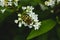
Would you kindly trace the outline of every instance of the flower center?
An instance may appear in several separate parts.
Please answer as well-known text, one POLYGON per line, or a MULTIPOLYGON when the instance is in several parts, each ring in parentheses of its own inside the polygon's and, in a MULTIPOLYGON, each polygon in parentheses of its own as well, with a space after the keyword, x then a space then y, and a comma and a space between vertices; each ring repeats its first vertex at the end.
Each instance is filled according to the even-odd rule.
POLYGON ((21 17, 24 22, 28 24, 28 25, 32 23, 31 17, 29 15, 25 14, 23 15, 21 16, 23 17, 21 17))

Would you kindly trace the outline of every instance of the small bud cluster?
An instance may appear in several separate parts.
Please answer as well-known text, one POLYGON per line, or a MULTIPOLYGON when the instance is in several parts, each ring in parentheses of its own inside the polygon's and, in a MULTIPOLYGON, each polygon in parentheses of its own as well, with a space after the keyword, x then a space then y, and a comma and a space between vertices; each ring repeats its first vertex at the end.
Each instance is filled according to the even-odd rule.
POLYGON ((15 1, 9 0, 0 0, 0 6, 4 7, 7 6, 12 6, 13 3, 15 6, 18 6, 18 0, 13 0, 15 1))

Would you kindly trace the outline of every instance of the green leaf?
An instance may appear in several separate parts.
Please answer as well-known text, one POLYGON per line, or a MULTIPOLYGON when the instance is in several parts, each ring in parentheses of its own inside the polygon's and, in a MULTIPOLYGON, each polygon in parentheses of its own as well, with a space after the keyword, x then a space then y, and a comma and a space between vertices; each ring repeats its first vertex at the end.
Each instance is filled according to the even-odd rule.
POLYGON ((39 30, 35 30, 33 29, 28 36, 27 39, 28 40, 38 36, 43 34, 47 32, 53 28, 55 26, 56 22, 51 19, 46 20, 42 21, 42 22, 41 26, 39 30))
POLYGON ((44 34, 33 39, 40 40, 48 40, 48 33, 47 33, 45 34, 44 34))

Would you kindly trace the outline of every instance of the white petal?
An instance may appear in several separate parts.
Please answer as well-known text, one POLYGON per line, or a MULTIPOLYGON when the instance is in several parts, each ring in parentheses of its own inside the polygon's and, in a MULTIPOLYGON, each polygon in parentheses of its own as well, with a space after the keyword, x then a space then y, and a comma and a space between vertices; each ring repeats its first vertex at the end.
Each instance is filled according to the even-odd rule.
POLYGON ((33 21, 32 23, 29 25, 33 25, 33 21))
POLYGON ((29 7, 31 6, 27 6, 27 9, 31 8, 29 7))
POLYGON ((35 30, 39 29, 38 28, 38 26, 37 25, 33 25, 35 30))
POLYGON ((6 9, 1 9, 1 12, 4 13, 6 9))
POLYGON ((29 12, 29 10, 26 10, 26 12, 29 12))
POLYGON ((34 9, 31 5, 30 9, 33 10, 34 9))
POLYGON ((25 22, 24 26, 28 26, 25 22))
POLYGON ((5 3, 4 5, 4 0, 0 0, 0 6, 4 7, 5 3))
POLYGON ((18 18, 19 22, 21 19, 22 18, 18 18))
POLYGON ((8 2, 8 5, 11 6, 12 6, 12 2, 8 2))
POLYGON ((22 7, 23 10, 27 9, 25 8, 27 7, 22 7))
POLYGON ((22 25, 22 23, 20 21, 18 26, 21 27, 22 25))
POLYGON ((45 1, 45 5, 48 5, 48 1, 45 1))
POLYGON ((41 24, 41 22, 36 22, 33 26, 35 30, 39 29, 41 24))
POLYGON ((37 30, 41 27, 39 25, 33 25, 35 30, 37 30))
POLYGON ((14 2, 14 5, 17 6, 18 6, 18 2, 14 2))
POLYGON ((37 30, 40 28, 36 26, 34 29, 37 30))
POLYGON ((32 26, 30 25, 27 27, 32 28, 32 26))
POLYGON ((13 21, 16 23, 18 23, 18 20, 13 21))
POLYGON ((24 25, 24 26, 28 26, 25 22, 24 25))
POLYGON ((55 0, 48 0, 50 1, 45 1, 45 5, 53 7, 55 4, 55 0))
POLYGON ((23 21, 22 20, 22 24, 24 24, 24 26, 29 26, 23 21))
POLYGON ((18 14, 19 18, 21 15, 22 14, 18 14))

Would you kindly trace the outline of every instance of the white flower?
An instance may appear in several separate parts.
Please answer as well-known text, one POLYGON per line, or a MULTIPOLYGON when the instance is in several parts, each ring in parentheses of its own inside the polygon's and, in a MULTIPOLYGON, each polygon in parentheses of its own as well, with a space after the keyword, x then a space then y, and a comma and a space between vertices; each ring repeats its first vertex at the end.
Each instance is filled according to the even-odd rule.
POLYGON ((12 2, 8 2, 8 5, 11 6, 12 6, 12 2))
POLYGON ((9 6, 12 6, 12 0, 8 0, 8 2, 7 2, 9 6))
POLYGON ((55 0, 48 0, 50 1, 45 1, 45 5, 53 7, 55 4, 55 0))
POLYGON ((19 18, 21 15, 22 14, 18 14, 19 18))
POLYGON ((5 6, 12 6, 13 2, 15 6, 18 6, 18 1, 20 0, 14 0, 14 3, 13 0, 0 0, 0 6, 4 7, 5 6))
POLYGON ((27 9, 31 11, 31 10, 35 9, 31 6, 27 6, 27 9))
POLYGON ((1 9, 1 12, 4 13, 6 9, 1 9))
POLYGON ((57 4, 60 3, 60 0, 57 0, 57 4))
POLYGON ((18 20, 14 20, 15 23, 18 23, 18 20))
POLYGON ((23 26, 27 26, 27 25, 23 20, 22 23, 23 24, 25 25, 23 26))
POLYGON ((22 18, 18 18, 19 22, 21 19, 22 18))
POLYGON ((12 6, 12 0, 7 0, 9 1, 4 0, 0 0, 0 6, 4 7, 5 6, 9 5, 12 6))
POLYGON ((22 7, 23 10, 27 9, 25 8, 27 7, 22 7))
POLYGON ((0 0, 0 6, 4 7, 5 4, 4 3, 5 1, 4 0, 0 0))
POLYGON ((29 10, 26 10, 26 12, 29 12, 29 10))
POLYGON ((20 21, 18 26, 21 27, 22 25, 22 23, 20 21))
POLYGON ((27 6, 26 8, 26 12, 30 12, 33 11, 34 8, 31 6, 27 6))
POLYGON ((26 13, 33 19, 31 20, 38 21, 38 15, 33 12, 29 12, 31 13, 26 13))
POLYGON ((41 24, 41 22, 36 22, 34 26, 33 24, 35 30, 38 30, 41 24))
MULTIPOLYGON (((39 29, 41 24, 41 22, 39 22, 38 17, 38 15, 33 12, 33 8, 34 9, 32 6, 28 6, 26 7, 22 7, 23 11, 27 13, 23 14, 25 13, 19 14, 18 13, 18 17, 19 25, 17 26, 21 27, 23 23, 24 26, 28 26, 29 28, 33 28, 33 26, 35 30, 39 29), (28 12, 25 11, 28 10, 28 12)), ((15 23, 17 23, 16 21, 15 23)))

